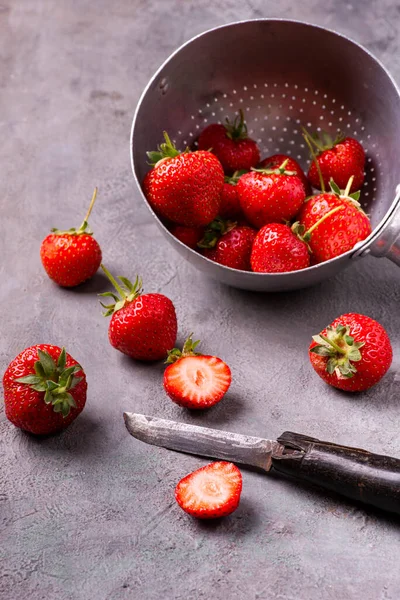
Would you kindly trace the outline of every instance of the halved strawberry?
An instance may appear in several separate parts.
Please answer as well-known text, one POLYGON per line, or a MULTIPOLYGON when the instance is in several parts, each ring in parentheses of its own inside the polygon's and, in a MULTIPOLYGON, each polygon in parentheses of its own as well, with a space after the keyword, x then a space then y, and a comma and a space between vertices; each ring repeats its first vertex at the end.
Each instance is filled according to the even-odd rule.
POLYGON ((202 519, 211 519, 229 515, 236 510, 239 504, 242 487, 242 476, 240 471, 233 463, 218 461, 209 464, 191 473, 182 479, 176 487, 175 492, 176 501, 183 510, 192 516, 202 519))
POLYGON ((231 381, 231 372, 229 366, 217 356, 202 355, 194 351, 200 341, 193 342, 191 334, 186 341, 181 352, 177 347, 169 351, 166 363, 171 363, 166 369, 164 375, 164 388, 169 397, 175 402, 181 406, 193 409, 209 408, 221 400, 229 388, 231 381))

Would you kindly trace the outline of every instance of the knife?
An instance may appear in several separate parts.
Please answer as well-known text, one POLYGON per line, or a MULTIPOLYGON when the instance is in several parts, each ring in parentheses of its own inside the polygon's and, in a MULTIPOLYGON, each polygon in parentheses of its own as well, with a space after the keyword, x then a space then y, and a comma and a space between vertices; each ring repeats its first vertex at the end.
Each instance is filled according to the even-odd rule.
POLYGON ((215 458, 255 467, 266 472, 273 470, 319 486, 350 498, 389 512, 400 514, 400 459, 371 453, 364 450, 326 442, 304 435, 286 431, 276 440, 271 440, 207 428, 144 415, 124 412, 124 418, 126 427, 131 435, 144 442, 185 453, 215 458))

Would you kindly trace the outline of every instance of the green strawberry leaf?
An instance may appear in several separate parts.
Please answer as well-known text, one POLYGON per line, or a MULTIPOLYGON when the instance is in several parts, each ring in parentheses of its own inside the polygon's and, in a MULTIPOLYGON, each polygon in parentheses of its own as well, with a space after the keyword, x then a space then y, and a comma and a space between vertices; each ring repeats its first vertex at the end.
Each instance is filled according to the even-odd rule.
POLYGON ((59 372, 62 372, 64 370, 66 363, 66 352, 65 347, 63 347, 57 361, 57 368, 59 372))
POLYGON ((50 355, 46 352, 43 352, 39 347, 37 351, 38 353, 39 360, 43 368, 45 375, 50 378, 54 373, 56 370, 56 365, 54 361, 50 355))
POLYGON ((31 374, 31 375, 24 376, 19 378, 15 379, 16 382, 31 385, 35 385, 41 383, 42 379, 39 376, 31 374))
POLYGON ((65 369, 67 357, 64 347, 61 351, 56 363, 48 353, 39 348, 37 349, 39 360, 35 362, 34 367, 35 373, 16 379, 15 381, 28 386, 35 391, 43 393, 43 399, 46 404, 51 404, 55 413, 61 413, 64 417, 68 415, 71 408, 76 408, 75 400, 68 390, 72 389, 84 378, 75 376, 82 368, 79 364, 75 364, 65 369))
POLYGON ((334 373, 337 365, 337 363, 336 359, 332 357, 328 360, 326 368, 327 372, 331 375, 334 373))
POLYGON ((320 346, 316 346, 310 349, 310 353, 311 352, 320 356, 326 356, 324 357, 332 356, 332 352, 334 352, 325 346, 321 345, 320 346))

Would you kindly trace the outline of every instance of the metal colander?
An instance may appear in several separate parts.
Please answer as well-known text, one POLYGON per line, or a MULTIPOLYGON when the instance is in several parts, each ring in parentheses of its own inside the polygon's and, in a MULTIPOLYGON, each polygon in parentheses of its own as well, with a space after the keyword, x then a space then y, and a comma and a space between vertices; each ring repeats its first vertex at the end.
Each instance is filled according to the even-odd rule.
POLYGON ((258 142, 262 158, 279 152, 295 157, 306 171, 309 164, 308 150, 301 135, 301 125, 312 131, 325 130, 333 134, 340 131, 359 140, 367 152, 366 177, 360 201, 370 216, 373 229, 372 235, 344 255, 301 271, 279 274, 263 274, 238 271, 212 262, 184 245, 171 235, 149 206, 159 226, 171 244, 198 269, 220 281, 240 288, 264 291, 296 289, 317 283, 344 268, 353 259, 369 253, 378 256, 386 256, 400 265, 400 186, 396 194, 400 178, 400 163, 397 159, 400 141, 400 93, 394 81, 382 65, 365 49, 342 35, 313 25, 288 20, 265 19, 236 23, 210 30, 192 39, 171 55, 152 78, 140 99, 132 125, 131 152, 133 172, 139 188, 148 169, 146 151, 155 149, 162 140, 162 134, 165 129, 179 148, 196 147, 198 134, 207 124, 232 118, 239 109, 243 109, 250 136, 258 142))

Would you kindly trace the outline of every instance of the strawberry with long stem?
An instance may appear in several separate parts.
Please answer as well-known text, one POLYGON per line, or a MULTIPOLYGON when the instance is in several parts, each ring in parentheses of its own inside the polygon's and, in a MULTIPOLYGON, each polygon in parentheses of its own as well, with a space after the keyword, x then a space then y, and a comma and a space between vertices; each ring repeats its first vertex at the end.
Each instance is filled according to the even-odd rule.
POLYGON ((48 276, 59 285, 65 287, 74 287, 89 279, 98 271, 102 258, 102 253, 99 245, 93 236, 93 232, 89 226, 88 221, 97 196, 97 189, 95 187, 89 208, 83 221, 79 228, 72 228, 68 230, 51 229, 51 233, 42 242, 40 252, 42 263, 48 276))
POLYGON ((319 229, 322 224, 344 208, 341 206, 337 206, 324 215, 307 230, 298 221, 291 226, 280 223, 274 223, 265 225, 256 235, 253 245, 250 259, 251 267, 254 272, 273 273, 289 272, 306 268, 310 265, 310 254, 312 254, 311 241, 314 236, 319 238, 319 229))
POLYGON ((345 188, 350 177, 353 176, 352 186, 349 192, 354 192, 360 189, 364 180, 365 152, 360 143, 355 139, 350 137, 346 137, 340 132, 334 140, 332 136, 325 132, 318 134, 311 134, 303 127, 303 136, 310 150, 311 155, 313 159, 308 172, 308 178, 313 187, 321 189, 324 192, 332 178, 341 189, 345 188))
POLYGON ((319 263, 336 257, 352 249, 359 242, 365 239, 371 232, 371 225, 368 217, 362 209, 359 202, 360 192, 350 193, 353 181, 353 175, 347 183, 343 192, 332 179, 330 183, 331 191, 316 195, 305 202, 298 216, 298 221, 305 231, 309 230, 315 223, 319 223, 317 235, 312 235, 309 243, 315 262, 319 263), (342 207, 341 211, 336 214, 331 211, 338 207, 342 207), (331 218, 320 221, 326 214, 330 214, 331 218))

